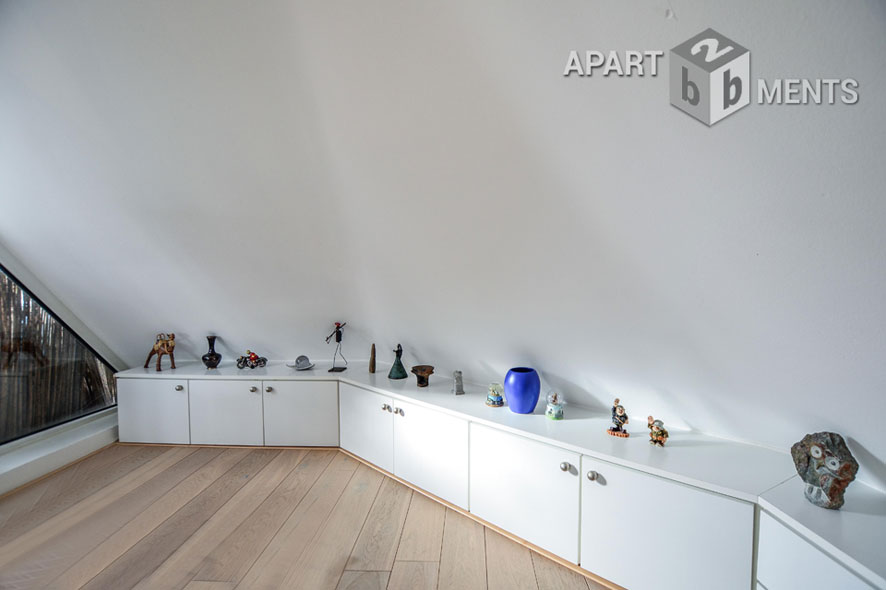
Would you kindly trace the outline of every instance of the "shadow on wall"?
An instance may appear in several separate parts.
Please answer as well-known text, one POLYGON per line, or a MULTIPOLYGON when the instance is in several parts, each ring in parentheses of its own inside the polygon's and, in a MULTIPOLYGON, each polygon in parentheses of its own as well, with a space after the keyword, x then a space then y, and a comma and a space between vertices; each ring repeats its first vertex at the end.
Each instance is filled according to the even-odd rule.
POLYGON ((886 463, 872 453, 864 446, 853 437, 847 437, 848 446, 855 457, 866 473, 861 479, 876 488, 882 491, 886 491, 886 463))

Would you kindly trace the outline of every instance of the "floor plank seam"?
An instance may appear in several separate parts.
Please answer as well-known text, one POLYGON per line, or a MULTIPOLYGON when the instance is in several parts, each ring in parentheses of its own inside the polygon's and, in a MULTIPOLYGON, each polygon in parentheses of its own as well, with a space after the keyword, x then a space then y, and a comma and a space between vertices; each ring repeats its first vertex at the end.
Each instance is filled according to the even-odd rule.
MULTIPOLYGON (((373 506, 378 498, 382 486, 380 484, 373 497, 373 500, 369 507, 361 525, 360 529, 355 537, 350 549, 348 552, 348 559, 345 560, 345 564, 336 581, 336 587, 341 584, 341 580, 347 567, 348 560, 352 554, 361 535, 371 512, 373 506)), ((357 570, 360 571, 386 571, 384 570, 357 570)), ((333 508, 333 512, 338 505, 338 501, 333 508)), ((355 472, 351 479, 356 475, 357 471, 356 469, 355 472)), ((348 483, 350 484, 350 479, 348 483)))

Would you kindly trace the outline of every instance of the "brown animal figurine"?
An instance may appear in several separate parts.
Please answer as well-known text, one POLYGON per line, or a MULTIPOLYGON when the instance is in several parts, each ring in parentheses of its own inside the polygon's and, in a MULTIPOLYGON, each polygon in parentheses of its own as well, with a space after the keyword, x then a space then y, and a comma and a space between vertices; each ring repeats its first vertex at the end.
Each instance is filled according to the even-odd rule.
POLYGON ((166 334, 164 333, 158 333, 155 339, 155 342, 149 354, 145 363, 144 368, 148 368, 151 359, 156 353, 157 357, 157 371, 161 372, 161 359, 164 354, 168 354, 171 365, 171 369, 175 369, 174 353, 175 341, 175 333, 166 334))

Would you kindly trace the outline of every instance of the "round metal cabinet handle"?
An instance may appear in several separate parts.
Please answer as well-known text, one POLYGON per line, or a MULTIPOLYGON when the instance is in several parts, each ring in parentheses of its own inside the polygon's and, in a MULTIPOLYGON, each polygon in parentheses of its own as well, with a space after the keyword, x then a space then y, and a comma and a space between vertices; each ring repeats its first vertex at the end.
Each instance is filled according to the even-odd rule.
POLYGON ((598 473, 597 472, 592 470, 587 473, 587 478, 591 481, 596 481, 598 477, 598 473))
POLYGON ((254 392, 253 393, 258 391, 258 388, 254 386, 251 386, 249 389, 250 392, 254 392))
POLYGON ((390 411, 390 406, 387 404, 383 404, 381 408, 384 411, 390 411))
POLYGON ((396 414, 403 416, 404 414, 403 410, 400 408, 395 407, 394 409, 393 407, 393 413, 396 414))
POLYGON ((180 385, 176 385, 175 387, 175 391, 183 391, 184 387, 185 386, 180 385))
POLYGON ((264 391, 269 393, 273 391, 273 388, 271 386, 267 386, 264 391))
POLYGON ((563 471, 565 472, 569 470, 570 464, 566 462, 561 462, 560 467, 561 471, 563 471))

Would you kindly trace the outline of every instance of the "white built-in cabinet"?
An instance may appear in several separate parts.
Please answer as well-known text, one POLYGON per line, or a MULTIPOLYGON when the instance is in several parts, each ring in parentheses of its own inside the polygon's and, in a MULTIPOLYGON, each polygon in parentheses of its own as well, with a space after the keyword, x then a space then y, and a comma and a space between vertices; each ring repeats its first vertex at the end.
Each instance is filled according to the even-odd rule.
MULTIPOLYGON (((119 435, 121 442, 269 446, 339 446, 366 461, 533 544, 630 590, 656 589, 715 588, 719 590, 790 590, 817 587, 863 590, 872 586, 766 512, 760 512, 757 565, 754 569, 756 503, 744 495, 732 497, 682 482, 618 464, 582 452, 582 447, 543 441, 528 431, 480 418, 451 409, 457 403, 482 403, 482 398, 470 400, 419 394, 385 393, 372 385, 360 386, 333 379, 286 378, 245 380, 221 375, 181 379, 144 377, 135 369, 132 378, 118 378, 119 435)), ((652 449, 664 459, 681 448, 652 449)), ((516 417, 511 422, 527 423, 535 417, 516 417)))
POLYGON ((246 445, 259 446, 264 445, 262 381, 230 380, 192 380, 189 385, 191 434, 191 444, 224 445, 246 445))
POLYGON ((415 404, 398 400, 343 383, 340 386, 340 411, 341 447, 350 452, 445 500, 463 508, 468 509, 468 444, 469 438, 468 421, 415 404))
POLYGON ((179 380, 120 379, 117 384, 118 392, 118 411, 119 438, 121 442, 146 443, 190 444, 190 437, 188 380, 179 380))
POLYGON ((264 428, 264 444, 270 446, 339 446, 339 428, 338 383, 333 381, 264 381, 262 384, 263 396, 264 428))
POLYGON ((415 404, 394 400, 393 415, 393 435, 394 473, 399 477, 414 484, 459 507, 468 509, 468 490, 469 431, 468 421, 415 404))
POLYGON ((393 399, 364 389, 341 383, 339 387, 340 407, 340 447, 364 459, 385 470, 393 473, 393 399))
POLYGON ((339 446, 338 381, 278 381, 206 379, 175 380, 135 378, 117 380, 119 436, 121 442, 146 443, 269 446, 339 446))
POLYGON ((580 454, 473 423, 470 427, 470 508, 472 513, 549 551, 573 563, 579 562, 579 544, 580 454))
POLYGON ((676 589, 689 588, 716 588, 720 590, 747 590, 752 585, 752 555, 754 539, 754 504, 738 500, 582 455, 581 564, 583 568, 629 589, 658 588, 676 589))
POLYGON ((869 590, 873 587, 862 580, 847 569, 780 522, 765 512, 761 512, 759 524, 759 543, 757 573, 758 586, 770 590, 805 590, 813 588, 848 590, 869 590))

